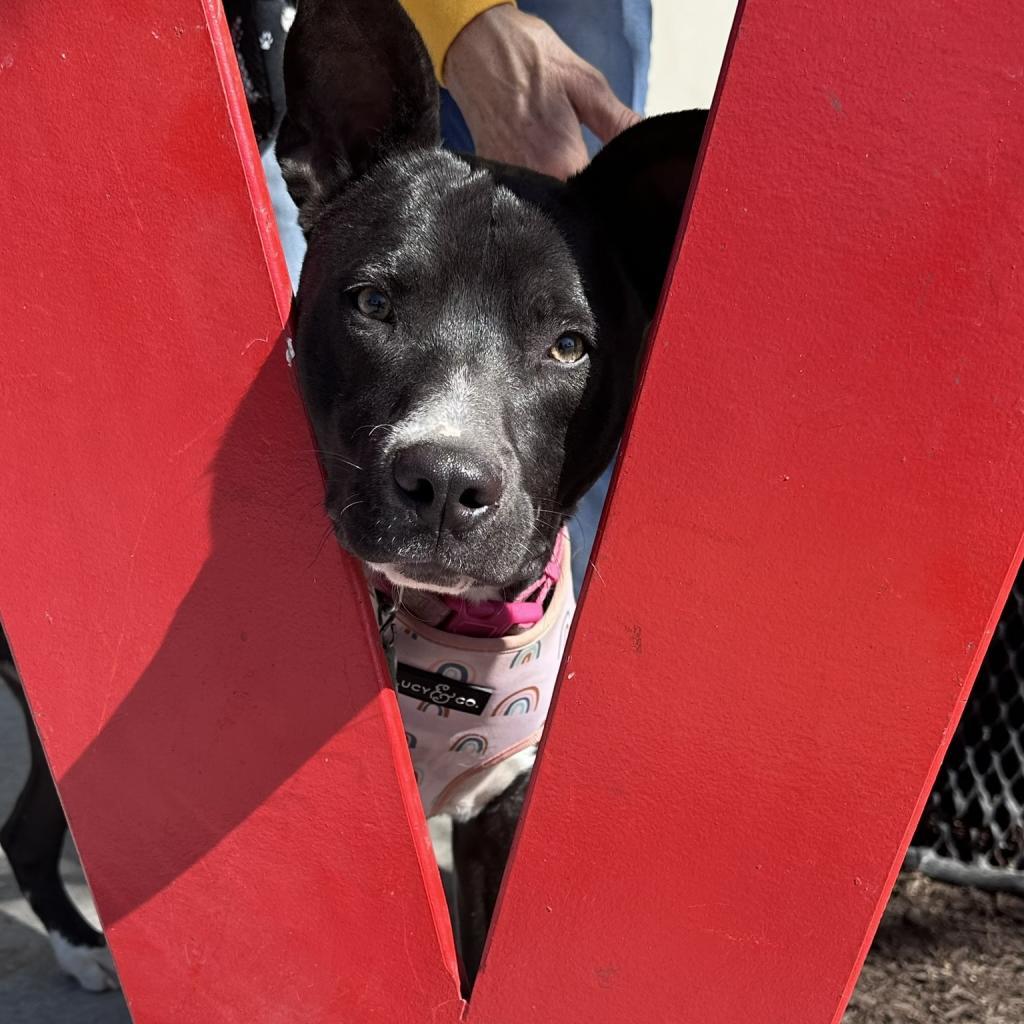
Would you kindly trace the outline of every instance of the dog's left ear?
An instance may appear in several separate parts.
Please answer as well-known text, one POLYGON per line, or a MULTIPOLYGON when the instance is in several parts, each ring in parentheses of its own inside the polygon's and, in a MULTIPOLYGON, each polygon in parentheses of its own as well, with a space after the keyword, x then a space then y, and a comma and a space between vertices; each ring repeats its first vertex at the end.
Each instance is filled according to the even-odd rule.
POLYGON ((620 257, 650 316, 654 313, 671 254, 709 113, 701 109, 650 117, 625 130, 600 151, 586 169, 569 181, 569 187, 586 203, 618 249, 620 257))
POLYGON ((284 69, 287 108, 274 148, 290 193, 300 211, 300 224, 308 234, 325 202, 347 181, 362 174, 382 155, 404 149, 436 146, 440 141, 438 89, 429 57, 417 30, 397 0, 301 0, 285 46, 284 69))

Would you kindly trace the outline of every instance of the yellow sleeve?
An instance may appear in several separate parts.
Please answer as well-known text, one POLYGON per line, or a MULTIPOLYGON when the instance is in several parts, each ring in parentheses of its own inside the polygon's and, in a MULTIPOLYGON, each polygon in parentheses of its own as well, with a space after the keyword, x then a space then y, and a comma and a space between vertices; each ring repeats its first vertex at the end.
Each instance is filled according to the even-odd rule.
POLYGON ((438 81, 443 83, 443 65, 449 47, 461 30, 478 15, 488 9, 515 0, 401 0, 402 5, 421 35, 431 58, 438 81))

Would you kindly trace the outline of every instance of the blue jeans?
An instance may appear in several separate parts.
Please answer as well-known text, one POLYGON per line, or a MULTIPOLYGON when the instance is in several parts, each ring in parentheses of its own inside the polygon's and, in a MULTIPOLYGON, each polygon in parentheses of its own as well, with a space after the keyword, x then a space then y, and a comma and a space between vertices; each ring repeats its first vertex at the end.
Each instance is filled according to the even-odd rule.
POLYGON ((280 240, 290 276, 293 291, 297 290, 300 272, 306 248, 305 238, 298 223, 298 212, 288 192, 275 155, 273 147, 268 147, 261 157, 270 198, 272 203, 280 240))
MULTIPOLYGON (((642 113, 646 98, 651 38, 651 0, 519 0, 520 9, 547 20, 568 46, 603 73, 616 94, 623 103, 642 113)), ((603 509, 613 468, 610 466, 583 498, 569 526, 572 542, 573 574, 577 595, 590 560, 591 552, 603 509)), ((270 194, 292 283, 296 288, 306 243, 297 224, 297 212, 289 197, 272 151, 268 150, 263 159, 270 194)), ((469 152, 473 149, 472 140, 461 114, 447 91, 441 90, 442 137, 449 148, 469 152)), ((584 134, 591 156, 600 148, 600 142, 586 129, 584 134)))

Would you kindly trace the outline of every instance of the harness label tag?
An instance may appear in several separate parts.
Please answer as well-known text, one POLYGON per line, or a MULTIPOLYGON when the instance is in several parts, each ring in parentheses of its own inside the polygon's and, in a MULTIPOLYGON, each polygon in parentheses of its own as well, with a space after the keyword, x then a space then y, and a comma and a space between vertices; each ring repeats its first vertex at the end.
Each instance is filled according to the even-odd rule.
POLYGON ((419 701, 427 702, 441 707, 479 716, 484 710, 494 691, 438 674, 398 662, 395 683, 398 694, 419 701))

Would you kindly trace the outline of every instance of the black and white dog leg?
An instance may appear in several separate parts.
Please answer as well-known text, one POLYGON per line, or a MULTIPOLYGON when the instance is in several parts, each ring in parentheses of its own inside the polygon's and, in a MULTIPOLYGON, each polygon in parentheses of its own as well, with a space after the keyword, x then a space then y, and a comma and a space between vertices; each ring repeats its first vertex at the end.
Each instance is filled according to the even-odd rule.
POLYGON ((102 934, 86 921, 67 893, 59 872, 61 852, 67 828, 65 816, 25 699, 23 690, 4 637, 0 631, 0 676, 12 691, 24 714, 29 745, 30 761, 28 777, 9 817, 0 830, 0 845, 8 859, 19 888, 47 932, 59 967, 88 991, 98 992, 120 988, 111 956, 102 934))

